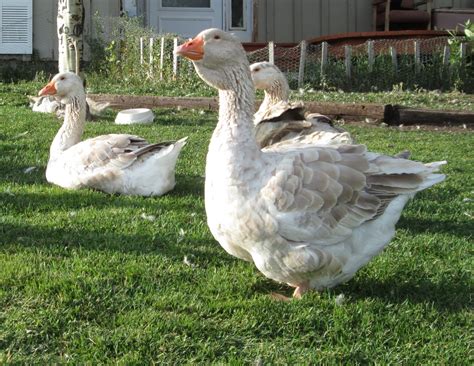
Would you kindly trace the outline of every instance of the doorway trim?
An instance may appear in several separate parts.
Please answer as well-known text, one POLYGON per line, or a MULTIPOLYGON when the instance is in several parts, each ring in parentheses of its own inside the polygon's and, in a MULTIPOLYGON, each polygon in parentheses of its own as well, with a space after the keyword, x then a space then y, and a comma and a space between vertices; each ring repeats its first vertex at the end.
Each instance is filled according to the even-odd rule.
POLYGON ((223 15, 223 29, 234 34, 240 38, 244 42, 252 42, 254 22, 253 16, 254 6, 254 0, 243 0, 243 23, 242 27, 232 27, 232 0, 224 0, 223 15))
MULTIPOLYGON (((254 12, 254 0, 243 0, 243 16, 244 25, 240 28, 231 28, 232 13, 231 0, 218 0, 218 4, 211 0, 211 9, 216 12, 215 19, 219 22, 212 21, 213 26, 217 27, 234 34, 244 42, 251 42, 254 34, 253 33, 255 25, 254 12)), ((164 11, 161 5, 161 0, 146 0, 146 19, 148 26, 152 27, 158 32, 163 29, 160 23, 160 13, 164 11)), ((194 19, 202 13, 202 19, 211 20, 211 17, 204 16, 204 14, 209 8, 202 9, 196 8, 180 8, 182 9, 169 10, 170 14, 166 15, 166 20, 186 21, 188 19, 194 19)))

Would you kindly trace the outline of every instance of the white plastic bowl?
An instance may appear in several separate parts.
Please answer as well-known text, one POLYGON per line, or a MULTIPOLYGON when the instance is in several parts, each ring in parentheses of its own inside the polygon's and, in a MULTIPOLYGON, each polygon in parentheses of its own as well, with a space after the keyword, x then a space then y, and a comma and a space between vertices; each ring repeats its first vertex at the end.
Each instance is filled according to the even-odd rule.
POLYGON ((147 108, 136 108, 132 109, 128 109, 120 111, 117 115, 115 119, 115 124, 145 124, 152 123, 154 119, 154 116, 151 110, 147 108))

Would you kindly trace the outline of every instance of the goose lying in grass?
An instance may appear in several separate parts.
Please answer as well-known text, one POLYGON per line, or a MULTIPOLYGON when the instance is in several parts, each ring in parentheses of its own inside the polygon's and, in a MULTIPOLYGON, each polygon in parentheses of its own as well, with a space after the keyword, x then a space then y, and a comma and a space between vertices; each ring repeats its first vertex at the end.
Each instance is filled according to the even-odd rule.
POLYGON ((70 189, 77 189, 87 187, 111 193, 151 196, 164 194, 175 187, 175 167, 178 156, 185 143, 186 137, 176 142, 166 142, 151 144, 141 137, 125 134, 112 134, 100 136, 81 141, 85 123, 86 107, 86 97, 81 79, 75 73, 67 72, 58 74, 39 92, 39 96, 52 95, 66 105, 64 122, 55 137, 50 148, 50 156, 46 171, 46 177, 49 182, 70 189))
MULTIPOLYGON (((264 90, 265 96, 258 110, 254 115, 255 133, 258 145, 264 148, 271 149, 275 147, 280 148, 282 144, 294 143, 326 145, 351 144, 355 142, 349 133, 342 128, 334 126, 330 118, 318 113, 310 113, 305 115, 305 109, 302 102, 289 102, 290 89, 286 77, 278 67, 269 62, 259 62, 250 65, 251 75, 255 88, 264 90)), ((410 151, 406 150, 395 155, 396 157, 408 159, 410 155, 410 151)))
POLYGON ((309 289, 321 289, 334 286, 353 277, 358 269, 366 264, 389 243, 395 232, 395 226, 406 203, 416 193, 444 180, 444 174, 434 174, 445 161, 427 164, 368 152, 364 145, 343 145, 325 146, 290 144, 268 151, 259 149, 253 131, 254 91, 246 54, 237 37, 217 29, 207 29, 178 48, 177 53, 192 60, 199 76, 219 92, 219 119, 210 142, 206 165, 205 202, 208 224, 213 235, 225 250, 233 256, 252 262, 268 278, 285 283, 295 288, 294 297, 299 297, 309 289))
POLYGON ((289 96, 290 89, 285 75, 276 66, 269 62, 258 62, 250 66, 252 79, 256 88, 264 90, 265 97, 254 117, 256 141, 262 148, 282 141, 286 141, 297 138, 300 143, 334 144, 349 143, 354 143, 349 133, 333 125, 331 119, 326 116, 316 113, 305 114, 305 109, 303 103, 289 103, 289 96))
MULTIPOLYGON (((35 96, 28 96, 30 102, 30 106, 34 112, 49 113, 55 113, 58 118, 64 119, 65 110, 65 106, 58 101, 52 96, 45 96, 41 97, 35 96)), ((86 121, 93 121, 96 117, 100 117, 103 113, 111 104, 107 102, 96 102, 90 98, 86 98, 86 121)))

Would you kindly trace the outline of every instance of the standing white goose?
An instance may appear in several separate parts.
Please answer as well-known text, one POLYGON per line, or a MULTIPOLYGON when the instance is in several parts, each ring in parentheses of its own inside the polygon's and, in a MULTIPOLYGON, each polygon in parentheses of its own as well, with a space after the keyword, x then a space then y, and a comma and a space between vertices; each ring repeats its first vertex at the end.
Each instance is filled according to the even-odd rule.
POLYGON ((52 183, 68 189, 76 189, 87 187, 111 193, 151 196, 164 194, 175 187, 175 167, 178 156, 185 143, 186 137, 176 142, 167 142, 151 144, 141 137, 125 134, 109 134, 81 141, 85 123, 86 111, 86 97, 82 81, 75 73, 67 72, 58 74, 39 92, 40 96, 53 95, 66 105, 64 122, 55 137, 50 148, 50 156, 46 171, 46 179, 52 183))
POLYGON ((333 125, 329 117, 316 113, 305 114, 305 108, 302 102, 294 103, 289 102, 290 89, 286 77, 278 67, 269 62, 258 62, 250 66, 252 79, 256 88, 264 90, 264 99, 254 116, 255 132, 257 142, 262 148, 280 142, 288 143, 288 141, 296 139, 301 143, 333 144, 354 143, 349 133, 333 125))
POLYGON ((195 68, 200 77, 219 91, 219 120, 210 142, 206 165, 205 204, 209 227, 215 238, 227 252, 239 258, 253 262, 262 273, 269 278, 295 287, 294 297, 299 297, 310 288, 320 289, 334 286, 353 277, 357 270, 383 249, 395 234, 395 225, 406 202, 417 192, 446 179, 443 174, 433 174, 443 162, 427 164, 367 152, 364 145, 314 146, 297 144, 283 146, 281 150, 262 151, 257 145, 253 132, 253 120, 254 92, 246 54, 237 38, 217 28, 204 31, 177 49, 178 54, 193 60, 195 68))

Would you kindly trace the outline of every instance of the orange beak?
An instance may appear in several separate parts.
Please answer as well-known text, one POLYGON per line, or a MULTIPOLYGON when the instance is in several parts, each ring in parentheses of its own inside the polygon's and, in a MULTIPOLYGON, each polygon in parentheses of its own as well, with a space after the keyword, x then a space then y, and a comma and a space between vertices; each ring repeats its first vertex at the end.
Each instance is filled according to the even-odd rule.
POLYGON ((201 60, 204 55, 204 41, 202 37, 197 37, 179 46, 176 50, 176 54, 187 58, 194 61, 201 60))
POLYGON ((53 95, 57 93, 57 91, 55 87, 55 84, 51 81, 39 91, 38 95, 41 96, 49 95, 53 95))

